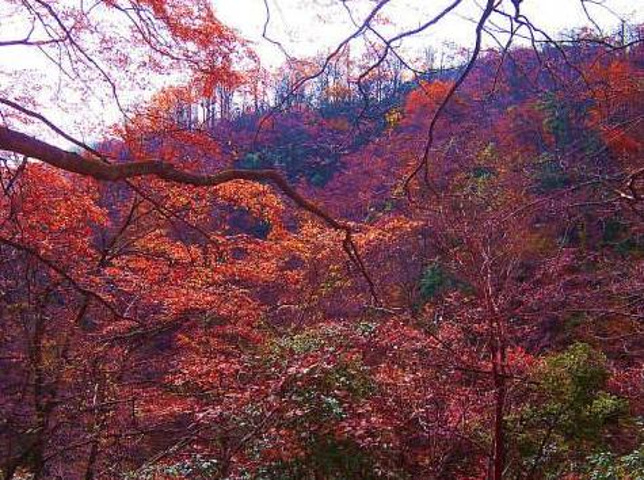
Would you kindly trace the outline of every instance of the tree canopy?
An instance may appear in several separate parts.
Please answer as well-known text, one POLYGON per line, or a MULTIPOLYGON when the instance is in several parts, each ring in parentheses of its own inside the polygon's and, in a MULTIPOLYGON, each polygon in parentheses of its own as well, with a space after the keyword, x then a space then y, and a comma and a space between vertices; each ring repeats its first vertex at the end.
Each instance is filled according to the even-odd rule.
POLYGON ((393 0, 339 2, 352 30, 326 53, 297 59, 271 28, 280 3, 264 0, 262 38, 285 57, 281 68, 268 68, 254 44, 220 20, 210 0, 0 0, 0 47, 25 65, 0 72, 0 470, 3 479, 457 479, 640 478, 643 473, 644 299, 643 28, 633 19, 621 18, 616 30, 608 31, 599 15, 611 6, 583 0, 579 5, 589 26, 553 36, 517 1, 485 1, 465 21, 473 41, 459 50, 409 47, 462 13, 466 1, 445 2, 410 26, 393 14, 412 6, 393 0), (108 109, 119 121, 105 124, 108 109))

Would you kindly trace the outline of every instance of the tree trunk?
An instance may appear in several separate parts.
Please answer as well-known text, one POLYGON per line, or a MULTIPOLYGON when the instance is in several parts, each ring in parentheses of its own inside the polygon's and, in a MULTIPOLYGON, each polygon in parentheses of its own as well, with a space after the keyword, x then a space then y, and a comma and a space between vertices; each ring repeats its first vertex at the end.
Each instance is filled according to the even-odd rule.
POLYGON ((505 379, 501 372, 497 370, 494 375, 495 393, 494 437, 492 457, 493 459, 493 480, 502 480, 505 466, 505 442, 504 417, 506 390, 505 379))

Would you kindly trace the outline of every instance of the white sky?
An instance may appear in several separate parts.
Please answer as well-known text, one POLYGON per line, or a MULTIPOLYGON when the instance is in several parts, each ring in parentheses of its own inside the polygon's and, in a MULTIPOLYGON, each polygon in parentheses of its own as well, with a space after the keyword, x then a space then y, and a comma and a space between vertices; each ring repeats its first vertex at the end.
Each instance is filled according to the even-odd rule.
MULTIPOLYGON (((271 11, 271 21, 268 31, 270 37, 281 42, 289 53, 296 57, 313 55, 319 52, 327 52, 350 34, 354 28, 340 0, 268 0, 271 11)), ((237 29, 242 35, 255 43, 255 47, 264 62, 270 66, 279 65, 284 59, 278 48, 265 41, 261 36, 266 14, 264 0, 212 0, 219 18, 226 24, 237 29)), ((589 24, 579 0, 522 0, 521 11, 538 26, 556 38, 559 33, 589 24)), ((466 18, 474 18, 481 13, 481 2, 466 0, 452 14, 407 45, 417 50, 430 45, 439 49, 444 42, 450 42, 460 46, 471 45, 474 35, 474 25, 466 18)), ((383 32, 415 27, 430 19, 449 4, 452 0, 393 0, 381 11, 394 25, 381 27, 383 32)), ((603 0, 603 5, 587 3, 587 9, 603 30, 612 31, 620 24, 615 14, 636 23, 644 22, 644 1, 630 0, 603 0)), ((358 22, 377 3, 372 0, 349 0, 345 3, 357 12, 358 22)))

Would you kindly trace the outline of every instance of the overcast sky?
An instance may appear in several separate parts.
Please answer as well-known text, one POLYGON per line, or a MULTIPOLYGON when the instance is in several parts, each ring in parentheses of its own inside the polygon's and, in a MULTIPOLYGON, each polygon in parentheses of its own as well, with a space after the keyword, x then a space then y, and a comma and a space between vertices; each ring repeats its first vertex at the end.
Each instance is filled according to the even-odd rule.
MULTIPOLYGON (((350 21, 341 0, 268 0, 271 16, 268 32, 270 37, 281 42, 290 54, 297 56, 311 56, 319 52, 326 52, 343 39, 355 28, 350 21)), ((242 35, 255 43, 255 47, 266 64, 273 66, 282 62, 284 58, 279 49, 261 38, 266 15, 264 0, 212 0, 218 16, 224 23, 237 29, 242 35)), ((474 37, 474 25, 469 19, 480 16, 481 3, 474 0, 465 0, 454 12, 430 30, 406 44, 411 49, 419 49, 429 46, 440 49, 443 42, 451 42, 462 46, 470 45, 474 37)), ((561 32, 589 24, 579 0, 523 0, 521 7, 523 13, 537 25, 556 38, 561 32)), ((382 26, 383 31, 405 28, 413 28, 430 19, 453 0, 392 0, 381 12, 393 24, 382 26)), ((588 11, 601 28, 610 31, 618 27, 620 15, 634 23, 644 22, 644 1, 624 0, 601 0, 595 3, 586 2, 588 11)), ((346 5, 356 12, 357 20, 361 19, 377 3, 372 0, 347 0, 346 5)))

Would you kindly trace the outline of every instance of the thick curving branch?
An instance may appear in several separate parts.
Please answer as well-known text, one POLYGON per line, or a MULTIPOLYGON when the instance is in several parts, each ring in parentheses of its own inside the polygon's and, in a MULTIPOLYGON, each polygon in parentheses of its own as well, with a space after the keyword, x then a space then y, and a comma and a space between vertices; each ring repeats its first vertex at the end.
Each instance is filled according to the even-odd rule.
POLYGON ((267 181, 273 184, 296 204, 303 209, 317 216, 333 229, 344 231, 349 231, 349 226, 335 219, 316 205, 299 194, 276 170, 252 170, 230 169, 211 174, 199 174, 182 170, 169 163, 155 160, 117 164, 108 164, 94 158, 86 157, 74 152, 70 152, 4 126, 0 126, 0 149, 16 153, 39 160, 59 169, 105 181, 119 181, 141 176, 154 176, 170 182, 195 186, 217 186, 234 180, 267 181))
POLYGON ((364 264, 359 255, 352 236, 352 231, 349 225, 336 219, 320 207, 297 192, 280 173, 273 170, 252 170, 228 169, 212 174, 200 174, 182 170, 167 162, 154 160, 119 164, 109 164, 95 158, 83 156, 77 153, 64 150, 60 148, 4 126, 0 126, 0 150, 4 150, 39 160, 64 171, 91 177, 103 181, 113 181, 126 180, 142 176, 154 176, 170 182, 201 187, 215 186, 236 180, 241 180, 270 182, 299 207, 313 214, 334 230, 344 232, 345 236, 343 247, 366 281, 371 295, 375 302, 379 303, 374 284, 367 272, 364 264))

